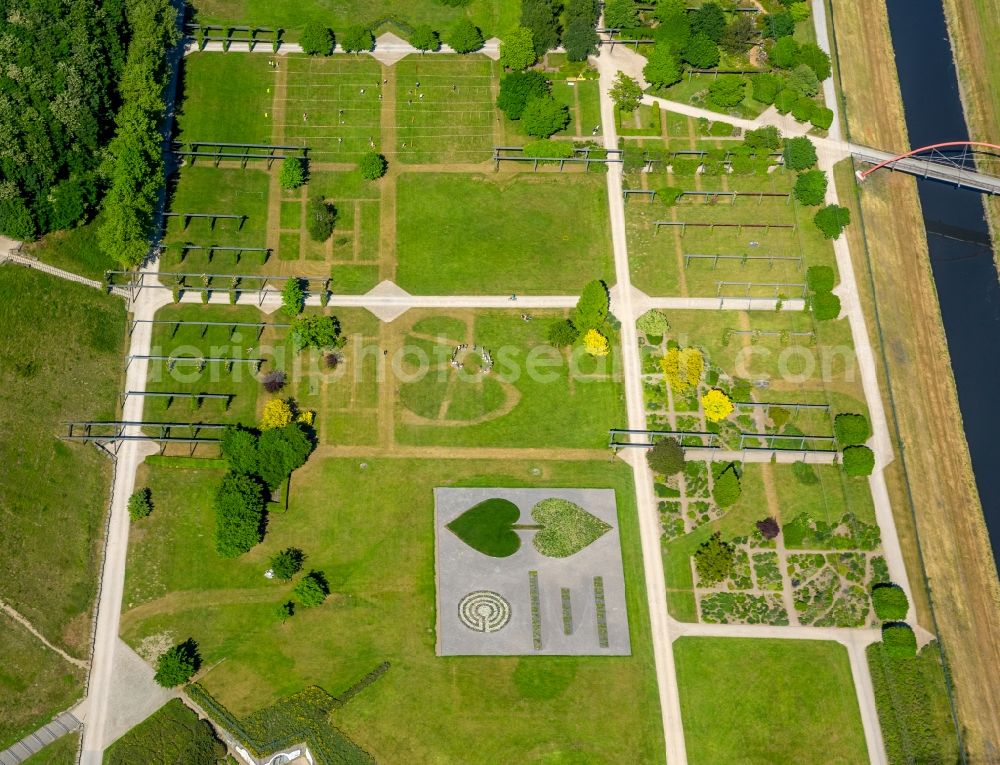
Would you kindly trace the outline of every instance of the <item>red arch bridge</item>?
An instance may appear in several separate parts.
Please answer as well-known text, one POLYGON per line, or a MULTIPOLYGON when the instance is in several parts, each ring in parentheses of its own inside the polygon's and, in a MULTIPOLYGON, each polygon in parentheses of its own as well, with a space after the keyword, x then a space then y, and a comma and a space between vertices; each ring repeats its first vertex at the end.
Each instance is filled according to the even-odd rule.
POLYGON ((883 168, 905 172, 909 174, 953 184, 959 187, 973 189, 992 194, 1000 194, 1000 149, 1000 145, 982 142, 958 141, 949 141, 918 148, 899 155, 849 143, 849 150, 856 159, 873 166, 856 172, 858 180, 863 182, 869 175, 883 168))

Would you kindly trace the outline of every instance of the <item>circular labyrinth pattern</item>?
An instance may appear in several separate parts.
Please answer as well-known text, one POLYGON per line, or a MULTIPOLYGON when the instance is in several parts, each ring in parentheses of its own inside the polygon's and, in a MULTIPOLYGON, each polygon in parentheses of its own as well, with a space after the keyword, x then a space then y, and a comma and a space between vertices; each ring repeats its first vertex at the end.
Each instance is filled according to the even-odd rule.
POLYGON ((464 596, 458 606, 459 618, 465 626, 474 631, 486 633, 495 632, 504 628, 510 620, 511 607, 508 601, 496 592, 488 591, 475 591, 464 596))

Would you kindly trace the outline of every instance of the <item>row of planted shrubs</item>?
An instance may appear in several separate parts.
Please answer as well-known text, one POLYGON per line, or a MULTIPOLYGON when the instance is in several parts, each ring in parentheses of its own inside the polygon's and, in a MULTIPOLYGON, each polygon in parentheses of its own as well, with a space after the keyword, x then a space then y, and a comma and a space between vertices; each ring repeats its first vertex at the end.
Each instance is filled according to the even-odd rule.
MULTIPOLYGON (((304 53, 311 55, 331 55, 337 46, 347 52, 357 53, 375 50, 375 38, 371 28, 359 25, 351 26, 338 33, 321 22, 316 21, 309 24, 304 28, 300 36, 300 44, 304 53)), ((484 40, 481 30, 467 18, 463 17, 456 20, 442 35, 428 25, 424 24, 413 27, 409 35, 409 43, 419 50, 430 52, 440 50, 443 41, 458 53, 470 53, 483 48, 484 40)))

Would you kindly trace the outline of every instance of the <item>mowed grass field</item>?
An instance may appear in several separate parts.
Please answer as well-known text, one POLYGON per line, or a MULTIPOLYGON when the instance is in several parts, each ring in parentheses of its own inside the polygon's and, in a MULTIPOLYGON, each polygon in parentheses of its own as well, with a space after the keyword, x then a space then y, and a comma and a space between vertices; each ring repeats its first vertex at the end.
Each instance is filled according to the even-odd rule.
POLYGON ((388 673, 332 715, 334 723, 381 762, 493 763, 502 762, 662 763, 663 747, 630 473, 620 462, 484 461, 465 459, 456 451, 454 459, 413 460, 378 457, 327 460, 316 456, 293 476, 289 511, 269 517, 266 542, 237 560, 224 560, 214 552, 211 498, 222 471, 192 471, 156 467, 140 480, 151 485, 157 510, 132 528, 122 627, 124 637, 135 646, 152 634, 197 639, 208 670, 200 682, 235 713, 243 715, 314 682, 336 695, 385 660, 392 663, 388 673), (433 488, 437 486, 557 486, 614 488, 617 496, 632 645, 631 657, 436 657, 435 652, 433 488), (322 607, 300 610, 283 625, 274 612, 278 603, 289 596, 291 587, 262 577, 269 555, 292 544, 306 551, 306 568, 324 571, 333 593, 322 607))
MULTIPOLYGON (((277 74, 268 64, 268 56, 234 52, 225 54, 199 53, 186 56, 181 67, 182 78, 177 125, 180 140, 188 141, 213 141, 271 144, 273 131, 272 104, 277 74)), ((206 158, 205 165, 212 161, 206 158)))
POLYGON ((208 24, 235 24, 282 28, 286 30, 283 40, 297 40, 302 28, 310 21, 319 21, 339 31, 348 26, 358 24, 368 25, 381 19, 393 18, 409 25, 428 24, 437 30, 444 30, 459 18, 468 17, 489 36, 517 27, 521 4, 515 0, 473 0, 464 8, 449 7, 435 0, 300 0, 279 4, 264 0, 197 0, 193 5, 199 21, 208 24))
MULTIPOLYGON (((108 504, 112 462, 92 446, 66 443, 58 438, 67 419, 113 419, 116 413, 125 329, 125 301, 18 266, 0 266, 0 465, 0 594, 1 598, 27 617, 47 639, 77 657, 86 657, 103 521, 108 504)), ((24 725, 44 721, 82 690, 82 676, 43 647, 33 651, 30 635, 15 637, 15 626, 5 624, 4 631, 11 633, 10 641, 0 640, 6 658, 0 682, 0 697, 10 714, 0 708, 0 743, 24 725)))
POLYGON ((869 760, 846 649, 838 643, 820 641, 683 637, 673 643, 688 761, 693 765, 728 763, 735 765, 798 765, 803 762, 818 765, 851 765, 869 760))
POLYGON ((397 215, 398 249, 397 284, 415 294, 576 294, 593 278, 610 278, 613 274, 605 183, 601 175, 569 174, 522 174, 497 180, 483 175, 405 174, 399 178, 397 215))

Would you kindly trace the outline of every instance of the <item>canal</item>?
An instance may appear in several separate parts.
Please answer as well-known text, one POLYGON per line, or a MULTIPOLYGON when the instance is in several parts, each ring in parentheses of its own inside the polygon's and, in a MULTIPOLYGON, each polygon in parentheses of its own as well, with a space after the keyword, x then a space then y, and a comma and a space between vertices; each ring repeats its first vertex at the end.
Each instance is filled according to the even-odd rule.
MULTIPOLYGON (((990 245, 981 194, 926 180, 917 180, 933 271, 975 477, 995 558, 1000 565, 1000 440, 1000 408, 997 404, 996 382, 1000 374, 1000 287, 990 245)), ((911 148, 947 141, 969 140, 941 0, 886 0, 911 148)), ((933 442, 932 432, 924 436, 933 442)))

